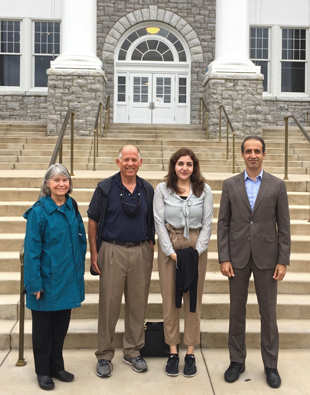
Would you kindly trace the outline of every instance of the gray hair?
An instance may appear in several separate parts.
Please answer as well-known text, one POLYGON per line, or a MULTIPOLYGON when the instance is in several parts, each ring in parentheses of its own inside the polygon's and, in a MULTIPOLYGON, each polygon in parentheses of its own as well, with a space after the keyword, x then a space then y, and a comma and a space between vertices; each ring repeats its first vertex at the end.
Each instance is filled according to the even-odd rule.
MULTIPOLYGON (((126 145, 124 146, 119 150, 118 155, 118 159, 121 160, 122 160, 122 152, 124 148, 128 146, 129 145, 126 145)), ((138 159, 140 162, 141 156, 141 154, 139 148, 133 145, 132 146, 136 148, 138 153, 138 159)))
POLYGON ((70 174, 67 168, 61 164, 56 163, 50 166, 46 172, 44 176, 44 177, 41 188, 41 196, 45 197, 46 196, 50 196, 51 194, 50 189, 47 185, 48 182, 55 176, 60 174, 64 177, 68 178, 69 182, 69 187, 68 194, 72 193, 73 188, 72 181, 70 174))

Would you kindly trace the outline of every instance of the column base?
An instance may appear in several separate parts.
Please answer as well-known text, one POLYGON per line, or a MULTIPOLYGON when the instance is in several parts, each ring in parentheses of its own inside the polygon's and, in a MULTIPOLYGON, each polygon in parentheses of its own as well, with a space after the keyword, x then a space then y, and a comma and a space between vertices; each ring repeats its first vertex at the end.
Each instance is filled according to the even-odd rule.
POLYGON ((101 101, 105 106, 106 98, 106 79, 103 70, 83 69, 53 69, 51 68, 47 70, 48 80, 48 92, 47 103, 48 107, 47 128, 48 135, 58 135, 60 131, 66 113, 69 108, 75 111, 75 121, 74 125, 75 131, 75 135, 82 136, 88 136, 93 135, 94 124, 99 102, 101 101))
MULTIPOLYGON (((208 72, 203 83, 203 97, 208 109, 209 115, 209 133, 211 137, 218 138, 219 134, 219 106, 223 104, 229 116, 236 133, 236 138, 242 139, 248 135, 262 135, 262 118, 263 96, 263 75, 250 73, 222 73, 208 72)), ((222 129, 222 136, 226 136, 226 121, 222 116, 222 125, 225 125, 222 129)))

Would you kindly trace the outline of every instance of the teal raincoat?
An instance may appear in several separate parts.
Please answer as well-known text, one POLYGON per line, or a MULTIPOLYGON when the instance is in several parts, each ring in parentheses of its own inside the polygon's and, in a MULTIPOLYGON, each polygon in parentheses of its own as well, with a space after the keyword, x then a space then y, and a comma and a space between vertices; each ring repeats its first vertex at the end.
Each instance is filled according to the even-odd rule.
POLYGON ((57 206, 50 196, 39 198, 39 200, 23 215, 27 222, 24 250, 24 283, 27 296, 26 305, 30 310, 53 311, 69 309, 79 307, 85 298, 84 280, 85 262, 85 257, 87 245, 85 231, 80 213, 76 214, 71 198, 67 195, 67 201, 61 207, 57 206), (33 293, 43 290, 44 297, 37 300, 33 293))

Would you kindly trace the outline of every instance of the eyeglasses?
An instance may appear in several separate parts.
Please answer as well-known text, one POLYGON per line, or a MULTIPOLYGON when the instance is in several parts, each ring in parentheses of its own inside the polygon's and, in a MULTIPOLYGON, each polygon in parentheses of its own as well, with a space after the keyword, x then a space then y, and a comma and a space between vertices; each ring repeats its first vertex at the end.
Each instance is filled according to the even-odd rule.
POLYGON ((129 203, 126 203, 124 200, 125 189, 123 188, 122 187, 122 191, 120 194, 122 204, 124 212, 128 215, 128 216, 133 217, 137 216, 140 210, 140 202, 141 204, 140 196, 140 192, 137 184, 138 203, 137 205, 129 203))

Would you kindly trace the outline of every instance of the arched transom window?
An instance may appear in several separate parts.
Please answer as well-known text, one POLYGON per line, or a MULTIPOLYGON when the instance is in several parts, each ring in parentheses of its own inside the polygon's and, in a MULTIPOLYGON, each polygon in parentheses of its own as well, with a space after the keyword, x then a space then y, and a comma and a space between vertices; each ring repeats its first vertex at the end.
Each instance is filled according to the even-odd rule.
POLYGON ((168 62, 173 62, 177 61, 182 62, 187 62, 186 54, 183 45, 175 35, 164 28, 160 28, 156 34, 149 33, 146 28, 140 28, 129 35, 123 43, 119 51, 118 60, 123 61, 127 60, 136 61, 145 61, 168 62), (162 37, 169 41, 173 46, 178 55, 178 59, 174 59, 174 55, 169 46, 160 38, 162 37), (141 41, 141 37, 145 36, 145 40, 141 41), (128 54, 131 53, 130 59, 128 59, 128 54), (135 43, 137 39, 139 42, 135 43))

